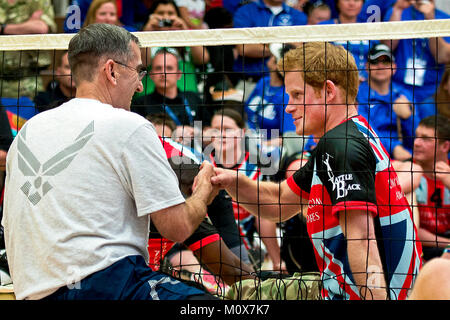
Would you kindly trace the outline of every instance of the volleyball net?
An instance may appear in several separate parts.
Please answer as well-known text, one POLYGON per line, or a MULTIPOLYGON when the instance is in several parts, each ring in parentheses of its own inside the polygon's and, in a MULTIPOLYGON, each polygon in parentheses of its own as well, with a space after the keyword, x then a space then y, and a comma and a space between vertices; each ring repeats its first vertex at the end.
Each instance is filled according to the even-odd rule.
MULTIPOLYGON (((305 26, 179 31, 135 32, 141 44, 142 60, 149 73, 142 79, 143 91, 136 93, 131 104, 131 110, 162 126, 161 135, 168 141, 176 141, 185 153, 213 162, 217 166, 236 169, 256 180, 269 180, 279 183, 289 177, 307 160, 315 145, 314 137, 296 135, 292 115, 285 111, 289 98, 283 86, 284 73, 274 67, 286 52, 302 43, 321 42, 325 47, 330 44, 343 46, 355 60, 360 81, 356 103, 358 110, 378 134, 390 157, 405 165, 396 167, 400 177, 413 189, 414 182, 412 156, 414 152, 414 137, 419 121, 427 115, 447 114, 450 102, 437 99, 444 87, 443 80, 448 81, 446 65, 437 61, 445 61, 448 49, 438 39, 450 37, 450 20, 420 21, 305 26), (148 97, 157 91, 161 81, 169 86, 171 74, 176 74, 177 94, 156 103, 148 97), (165 54, 162 69, 155 70, 156 57, 159 52, 174 53, 179 70, 169 70, 169 58, 165 54), (403 55, 394 51, 389 59, 382 46, 370 53, 380 43, 403 51, 403 55), (236 145, 227 154, 221 153, 227 139, 236 145), (382 69, 388 70, 387 75, 374 74, 382 69), (397 43, 401 40, 409 41, 407 45, 397 43), (393 151, 397 146, 401 146, 401 152, 393 151), (387 91, 377 92, 381 87, 387 91)), ((1 140, 4 150, 26 121, 39 113, 55 107, 74 96, 73 82, 67 81, 70 90, 58 88, 58 83, 71 78, 70 72, 64 72, 62 58, 73 34, 40 35, 2 36, 0 46, 0 104, 8 121, 3 123, 1 140), (8 122, 10 130, 3 130, 8 122)), ((233 214, 236 224, 231 233, 237 233, 242 243, 232 248, 237 256, 244 257, 243 251, 248 250, 248 261, 254 269, 273 281, 268 291, 260 292, 263 276, 252 282, 256 289, 249 294, 254 299, 313 299, 319 291, 302 291, 302 281, 307 278, 317 281, 313 249, 306 228, 310 218, 305 206, 300 213, 289 220, 269 223, 259 217, 252 219, 238 198, 233 200, 233 214), (274 278, 273 273, 280 270, 281 262, 285 271, 283 277, 274 278), (293 286, 289 279, 299 280, 293 286)), ((184 272, 218 294, 224 296, 229 288, 207 265, 197 266, 187 253, 184 259, 180 254, 186 247, 171 250, 164 261, 155 259, 155 269, 165 268, 179 275, 184 272)), ((420 224, 419 206, 414 189, 408 197, 416 224, 420 224)), ((445 196, 429 213, 434 216, 449 214, 445 196)), ((245 299, 234 286, 231 299, 245 299)), ((182 180, 184 167, 177 162, 175 169, 182 180)), ((348 70, 323 70, 327 72, 348 73, 348 70)), ((418 199, 426 205, 427 199, 418 199)))

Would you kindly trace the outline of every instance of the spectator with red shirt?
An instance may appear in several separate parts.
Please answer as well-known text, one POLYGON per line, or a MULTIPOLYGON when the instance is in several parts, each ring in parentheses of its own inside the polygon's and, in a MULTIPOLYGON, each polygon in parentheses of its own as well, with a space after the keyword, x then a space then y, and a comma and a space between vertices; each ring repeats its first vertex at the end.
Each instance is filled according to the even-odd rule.
POLYGON ((413 157, 414 161, 422 167, 423 174, 419 186, 416 190, 417 201, 420 215, 419 238, 422 242, 424 255, 424 259, 427 260, 441 255, 446 245, 450 244, 450 169, 448 157, 450 149, 450 125, 448 119, 441 115, 437 115, 427 117, 421 120, 416 130, 416 137, 414 141, 414 152, 413 157))

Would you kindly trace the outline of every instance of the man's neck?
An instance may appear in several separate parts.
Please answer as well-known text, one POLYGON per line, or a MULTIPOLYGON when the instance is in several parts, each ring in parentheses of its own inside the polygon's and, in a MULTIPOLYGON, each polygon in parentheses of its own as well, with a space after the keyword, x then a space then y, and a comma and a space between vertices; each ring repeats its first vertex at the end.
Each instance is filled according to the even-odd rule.
POLYGON ((177 97, 178 93, 178 89, 175 85, 174 87, 170 87, 163 88, 165 87, 159 88, 161 87, 156 87, 155 89, 159 94, 168 98, 173 99, 177 97))
POLYGON ((369 78, 369 83, 371 88, 381 95, 387 95, 390 91, 391 84, 390 81, 382 81, 384 82, 377 81, 370 77, 369 78))
POLYGON ((435 167, 437 162, 442 161, 446 163, 448 162, 448 158, 445 154, 443 155, 436 155, 436 157, 435 161, 423 162, 416 161, 420 165, 424 175, 429 178, 433 180, 437 179, 435 173, 436 169, 435 167))
POLYGON ((264 2, 266 6, 271 7, 280 7, 282 6, 282 2, 278 1, 270 0, 263 0, 263 2, 264 2))
POLYGON ((78 98, 91 99, 99 101, 102 103, 113 105, 113 103, 112 98, 107 90, 98 86, 94 83, 92 83, 84 81, 84 82, 80 83, 77 88, 75 97, 78 98))
POLYGON ((333 105, 332 108, 336 108, 335 111, 329 112, 329 117, 327 117, 326 121, 326 125, 325 132, 321 132, 316 134, 313 135, 318 138, 321 137, 327 132, 331 130, 339 125, 343 122, 352 117, 358 115, 358 113, 355 105, 333 105))

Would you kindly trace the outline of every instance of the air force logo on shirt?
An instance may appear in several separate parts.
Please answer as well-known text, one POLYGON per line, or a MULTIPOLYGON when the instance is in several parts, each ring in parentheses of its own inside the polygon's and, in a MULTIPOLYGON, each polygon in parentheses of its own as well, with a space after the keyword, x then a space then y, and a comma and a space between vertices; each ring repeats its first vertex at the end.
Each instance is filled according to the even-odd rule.
POLYGON ((278 17, 278 21, 277 26, 290 26, 294 23, 292 23, 292 19, 290 15, 288 14, 280 14, 278 17))
POLYGON ((352 183, 348 183, 353 181, 353 175, 348 173, 340 175, 335 177, 329 161, 332 156, 327 153, 325 153, 322 160, 327 168, 327 172, 329 179, 333 186, 333 191, 337 190, 336 191, 336 200, 347 196, 349 191, 357 190, 361 190, 360 184, 352 183))
POLYGON ((78 153, 86 144, 90 140, 94 133, 94 122, 92 121, 77 137, 74 142, 62 150, 58 152, 48 160, 42 164, 36 157, 26 144, 26 130, 27 126, 23 127, 18 136, 18 168, 25 177, 34 177, 26 181, 20 188, 30 202, 35 205, 54 187, 47 181, 46 177, 55 176, 68 167, 78 153))

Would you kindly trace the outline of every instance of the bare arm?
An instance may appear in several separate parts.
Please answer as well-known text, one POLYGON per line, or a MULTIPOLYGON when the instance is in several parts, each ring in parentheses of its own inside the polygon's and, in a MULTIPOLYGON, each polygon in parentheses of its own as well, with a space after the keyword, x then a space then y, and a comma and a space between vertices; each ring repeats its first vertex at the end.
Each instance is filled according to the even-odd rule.
POLYGON ((218 190, 212 186, 210 180, 214 172, 211 164, 205 162, 202 166, 196 178, 196 186, 191 197, 188 198, 185 203, 166 208, 151 214, 152 221, 159 232, 164 237, 175 242, 182 242, 188 238, 197 228, 206 215, 207 210, 207 206, 214 198, 217 194, 218 190))
MULTIPOLYGON (((411 4, 406 0, 396 0, 398 1, 394 4, 392 14, 389 21, 393 22, 396 21, 401 21, 401 17, 404 9, 408 8, 411 4)), ((383 40, 380 42, 384 43, 390 47, 393 52, 397 47, 400 40, 383 40)))
POLYGON ((301 204, 308 201, 301 198, 291 190, 285 181, 279 184, 267 181, 256 181, 252 180, 243 174, 238 174, 238 171, 215 168, 217 175, 211 178, 212 184, 226 190, 230 196, 253 215, 268 219, 276 222, 285 221, 301 211, 301 204))
POLYGON ((354 280, 360 291, 362 299, 386 300, 386 287, 383 270, 376 240, 373 219, 371 215, 367 211, 357 210, 339 212, 339 222, 342 229, 347 240, 347 249, 348 257, 354 280))
POLYGON ((442 161, 438 161, 435 166, 436 178, 441 181, 442 181, 445 187, 450 189, 450 167, 447 162, 442 161))
POLYGON ((251 58, 258 58, 269 57, 271 54, 268 45, 264 44, 247 44, 243 45, 236 45, 236 48, 239 55, 251 58))
POLYGON ((0 172, 2 172, 6 170, 6 163, 7 151, 3 150, 0 150, 0 172))
POLYGON ((440 248, 444 248, 448 245, 450 244, 450 239, 437 235, 423 228, 419 227, 418 232, 418 236, 421 241, 423 246, 430 247, 434 247, 436 246, 440 248))
POLYGON ((206 265, 214 274, 220 276, 228 285, 232 285, 234 283, 243 279, 252 279, 256 276, 251 275, 254 271, 252 267, 241 261, 226 245, 222 239, 209 244, 195 251, 194 254, 201 263, 206 265))
POLYGON ((6 24, 3 31, 5 35, 33 34, 43 34, 48 33, 50 29, 48 25, 42 20, 40 18, 43 13, 40 9, 39 11, 34 12, 32 16, 26 21, 22 23, 16 24, 6 24))
POLYGON ((262 218, 257 217, 256 220, 258 233, 266 248, 273 265, 273 271, 286 271, 286 267, 281 258, 280 247, 278 243, 278 239, 276 231, 276 223, 272 221, 262 218))

